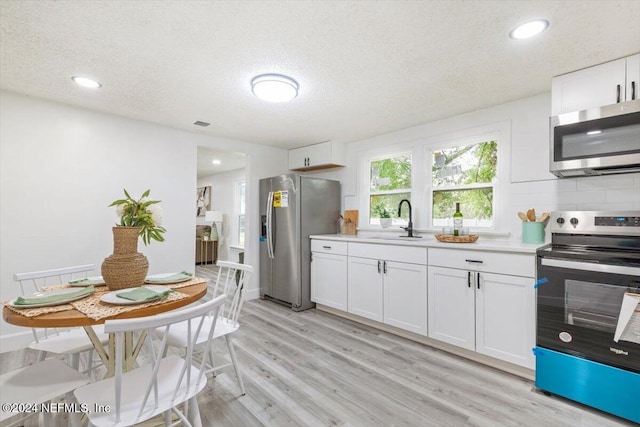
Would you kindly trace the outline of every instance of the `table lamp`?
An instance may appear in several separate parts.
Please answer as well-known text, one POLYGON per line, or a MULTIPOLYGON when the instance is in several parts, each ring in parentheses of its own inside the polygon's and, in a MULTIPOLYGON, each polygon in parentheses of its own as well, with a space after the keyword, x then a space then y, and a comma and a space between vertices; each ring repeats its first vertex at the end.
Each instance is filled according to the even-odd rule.
POLYGON ((205 216, 205 222, 212 222, 211 229, 212 227, 211 234, 211 240, 218 240, 218 235, 216 222, 223 222, 223 213, 220 211, 206 211, 205 216))

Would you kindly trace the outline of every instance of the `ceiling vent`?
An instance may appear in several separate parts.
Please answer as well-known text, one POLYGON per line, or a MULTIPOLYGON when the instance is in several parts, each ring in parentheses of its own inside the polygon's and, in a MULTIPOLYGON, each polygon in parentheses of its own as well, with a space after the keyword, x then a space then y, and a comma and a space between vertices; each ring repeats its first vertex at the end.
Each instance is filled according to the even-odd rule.
POLYGON ((210 123, 205 122, 201 121, 197 121, 193 123, 194 125, 199 126, 206 127, 210 125, 210 123))

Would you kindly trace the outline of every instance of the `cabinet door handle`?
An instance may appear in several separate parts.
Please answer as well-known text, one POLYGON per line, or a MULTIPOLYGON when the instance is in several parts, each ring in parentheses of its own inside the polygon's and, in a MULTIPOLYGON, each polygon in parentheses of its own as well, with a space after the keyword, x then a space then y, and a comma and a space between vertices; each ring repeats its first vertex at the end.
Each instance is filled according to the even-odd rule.
POLYGON ((634 81, 632 81, 631 84, 632 91, 631 100, 635 100, 636 98, 636 82, 634 81))
POLYGON ((378 272, 380 275, 381 271, 381 262, 382 261, 378 260, 378 272))
POLYGON ((387 262, 385 261, 383 261, 383 273, 386 274, 387 274, 387 262))
POLYGON ((467 259, 464 261, 471 263, 481 264, 484 262, 481 260, 477 260, 467 259))
POLYGON ((477 289, 480 289, 480 272, 477 272, 477 289))
POLYGON ((619 83, 617 86, 617 99, 616 103, 620 103, 621 101, 621 86, 619 83))
POLYGON ((471 288, 471 273, 472 272, 468 271, 468 287, 471 288))
POLYGON ((323 246, 324 249, 330 249, 333 247, 329 246, 323 246))

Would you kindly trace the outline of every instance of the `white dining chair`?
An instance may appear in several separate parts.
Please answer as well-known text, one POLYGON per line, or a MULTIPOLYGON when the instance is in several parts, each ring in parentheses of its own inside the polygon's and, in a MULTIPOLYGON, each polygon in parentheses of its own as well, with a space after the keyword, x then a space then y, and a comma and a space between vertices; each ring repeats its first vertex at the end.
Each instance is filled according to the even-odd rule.
MULTIPOLYGON (((89 383, 90 379, 87 375, 80 373, 56 359, 49 359, 41 362, 8 372, 0 376, 0 400, 2 404, 2 411, 0 411, 0 423, 4 423, 8 418, 17 417, 7 423, 6 427, 16 425, 28 418, 42 413, 44 427, 54 426, 53 414, 58 411, 45 407, 55 398, 69 394, 79 387, 89 383), (46 404, 44 408, 40 407, 36 411, 36 405, 46 404), (21 416, 17 416, 19 412, 21 416)), ((79 412, 69 412, 70 425, 79 425, 81 416, 79 412)))
MULTIPOLYGON (((232 339, 233 333, 238 330, 240 326, 238 319, 244 300, 244 289, 253 272, 253 266, 226 261, 218 261, 217 265, 219 269, 215 283, 209 286, 209 294, 214 297, 220 294, 224 294, 228 296, 224 306, 220 311, 220 319, 208 318, 198 338, 199 350, 196 355, 197 360, 206 360, 206 373, 213 372, 216 376, 219 370, 233 365, 242 395, 246 394, 232 339), (212 339, 225 338, 229 353, 231 362, 223 365, 215 365, 214 361, 213 348, 209 346, 207 351, 203 351, 202 346, 208 339, 208 332, 213 329, 212 339)), ((188 324, 178 324, 169 332, 168 341, 170 346, 186 349, 188 343, 184 337, 188 324)), ((165 332, 158 329, 155 334, 160 338, 164 338, 165 332)))
MULTIPOLYGON (((93 354, 94 347, 86 332, 81 328, 73 328, 64 330, 51 328, 32 328, 34 340, 27 348, 38 351, 38 360, 43 361, 49 353, 70 356, 69 365, 79 371, 79 357, 81 353, 88 351, 88 366, 84 372, 88 372, 101 365, 99 364, 93 365, 93 354)), ((23 273, 14 274, 14 280, 19 283, 22 297, 37 292, 41 292, 43 287, 58 284, 63 284, 76 279, 86 278, 88 272, 95 268, 92 264, 23 273)), ((108 341, 108 335, 101 331, 102 327, 93 327, 99 339, 105 345, 108 341)))
MULTIPOLYGON (((204 370, 204 360, 199 366, 194 365, 193 351, 206 319, 216 319, 226 296, 221 295, 203 304, 148 317, 116 320, 106 320, 104 331, 115 334, 115 376, 76 389, 74 394, 79 403, 88 405, 93 408, 110 408, 110 411, 94 411, 87 414, 90 424, 96 426, 127 426, 147 420, 164 413, 165 423, 169 425, 172 411, 186 426, 200 426, 201 423, 197 401, 197 395, 206 385, 207 380, 204 370), (151 364, 143 364, 124 374, 122 356, 125 344, 125 336, 127 332, 146 332, 146 344, 151 364), (184 338, 187 343, 187 347, 185 356, 173 355, 164 358, 167 342, 167 338, 177 323, 187 325, 184 338), (164 330, 164 338, 157 349, 154 345, 151 332, 157 328, 164 330)), ((212 329, 207 336, 210 341, 213 334, 212 329)))

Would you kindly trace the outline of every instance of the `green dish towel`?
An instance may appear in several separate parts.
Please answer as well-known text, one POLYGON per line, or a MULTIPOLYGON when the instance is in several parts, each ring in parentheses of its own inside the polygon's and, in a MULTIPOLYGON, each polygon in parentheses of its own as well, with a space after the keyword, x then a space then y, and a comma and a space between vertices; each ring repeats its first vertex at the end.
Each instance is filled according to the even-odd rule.
POLYGON ((170 283, 188 278, 190 278, 193 276, 191 273, 184 271, 168 276, 160 278, 147 278, 144 282, 151 283, 170 283))
POLYGON ((122 292, 116 294, 118 297, 134 301, 142 302, 143 301, 153 301, 165 297, 174 290, 168 289, 162 292, 156 292, 144 287, 140 287, 133 290, 122 292))
POLYGON ((23 297, 17 297, 13 305, 28 305, 39 304, 52 303, 67 300, 73 298, 77 298, 88 295, 94 292, 94 286, 89 286, 76 291, 62 294, 52 295, 46 295, 46 292, 43 296, 23 297))

